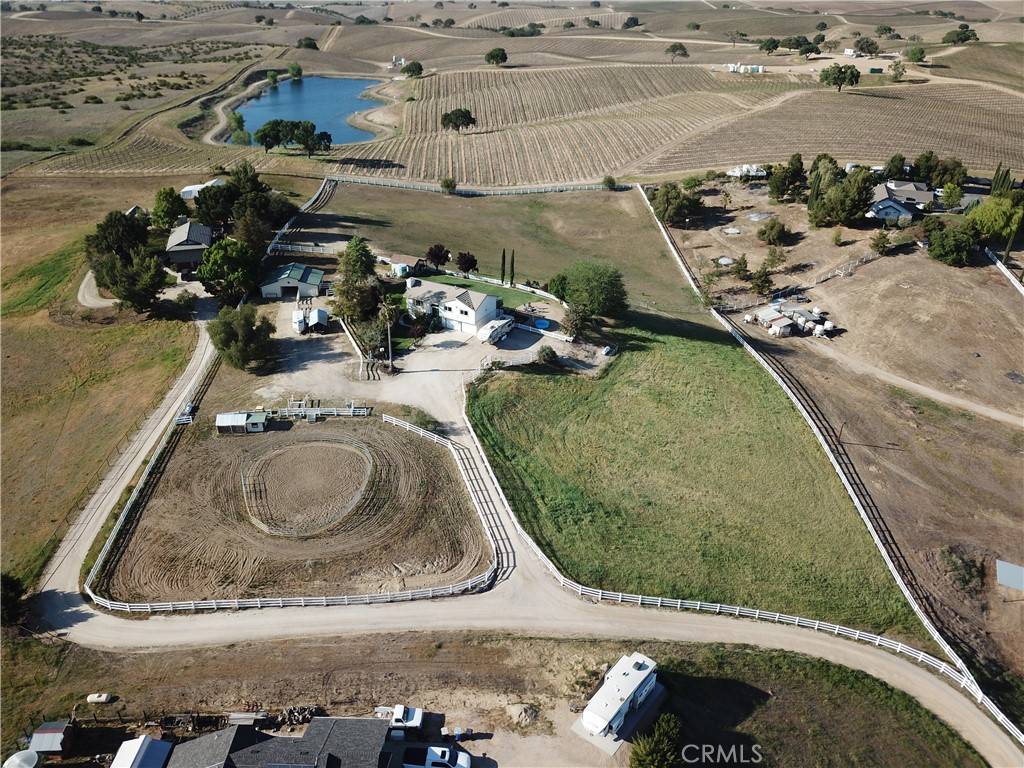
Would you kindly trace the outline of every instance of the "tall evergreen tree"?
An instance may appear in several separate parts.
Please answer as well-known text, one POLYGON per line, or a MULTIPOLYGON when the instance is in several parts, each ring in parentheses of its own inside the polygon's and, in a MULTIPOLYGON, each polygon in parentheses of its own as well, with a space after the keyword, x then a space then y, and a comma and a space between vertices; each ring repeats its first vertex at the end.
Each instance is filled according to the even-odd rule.
POLYGON ((503 285, 505 281, 506 265, 506 253, 504 247, 501 256, 501 267, 500 280, 503 285))
POLYGON ((509 286, 515 286, 515 250, 513 249, 511 253, 510 261, 509 280, 509 286))

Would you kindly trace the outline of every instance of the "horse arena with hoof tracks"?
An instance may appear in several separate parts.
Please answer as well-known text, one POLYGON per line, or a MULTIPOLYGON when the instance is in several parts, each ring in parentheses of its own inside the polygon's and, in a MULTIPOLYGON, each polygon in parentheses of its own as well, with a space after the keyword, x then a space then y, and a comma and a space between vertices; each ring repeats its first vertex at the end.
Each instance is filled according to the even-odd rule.
POLYGON ((158 601, 359 594, 445 586, 485 571, 492 553, 450 452, 420 436, 370 419, 333 419, 316 424, 294 423, 261 434, 217 435, 200 430, 186 430, 134 526, 107 568, 105 592, 118 601, 158 601))

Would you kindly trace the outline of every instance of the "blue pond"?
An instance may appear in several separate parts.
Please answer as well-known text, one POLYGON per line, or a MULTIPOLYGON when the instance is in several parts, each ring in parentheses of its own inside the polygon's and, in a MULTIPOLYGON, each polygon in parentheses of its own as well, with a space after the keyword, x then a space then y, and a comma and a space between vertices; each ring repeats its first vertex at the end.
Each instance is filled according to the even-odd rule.
POLYGON ((234 110, 244 117, 246 130, 253 133, 265 123, 273 119, 296 120, 310 120, 315 123, 318 131, 330 132, 334 145, 373 139, 374 133, 350 126, 346 120, 354 113, 371 108, 370 99, 361 97, 363 91, 381 82, 363 79, 314 77, 306 77, 297 81, 285 80, 275 87, 266 88, 260 95, 237 106, 234 110))

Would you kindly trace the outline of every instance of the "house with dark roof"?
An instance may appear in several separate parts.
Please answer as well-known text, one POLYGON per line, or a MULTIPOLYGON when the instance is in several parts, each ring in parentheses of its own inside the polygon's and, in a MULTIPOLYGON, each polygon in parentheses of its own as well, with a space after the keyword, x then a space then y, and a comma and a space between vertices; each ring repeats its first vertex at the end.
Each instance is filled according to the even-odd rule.
POLYGON ((279 299, 287 296, 296 297, 314 297, 320 294, 324 278, 324 272, 306 265, 293 262, 277 268, 260 287, 261 295, 265 298, 272 298, 279 299))
POLYGON ((935 202, 935 193, 926 183, 900 180, 888 180, 883 184, 875 185, 873 192, 873 200, 877 202, 886 199, 896 200, 921 210, 926 204, 935 202))
POLYGON ((211 228, 198 222, 186 221, 173 229, 169 236, 165 250, 168 263, 173 266, 180 268, 196 268, 201 262, 206 251, 212 244, 213 238, 211 228))
POLYGON ((409 277, 405 294, 409 312, 415 316, 433 315, 439 317, 446 329, 475 334, 481 327, 498 316, 499 308, 497 296, 463 288, 409 277))
POLYGON ((373 718, 340 718, 318 717, 312 719, 303 735, 298 737, 278 736, 263 733, 248 725, 238 725, 176 745, 166 768, 379 768, 389 728, 388 720, 373 718))

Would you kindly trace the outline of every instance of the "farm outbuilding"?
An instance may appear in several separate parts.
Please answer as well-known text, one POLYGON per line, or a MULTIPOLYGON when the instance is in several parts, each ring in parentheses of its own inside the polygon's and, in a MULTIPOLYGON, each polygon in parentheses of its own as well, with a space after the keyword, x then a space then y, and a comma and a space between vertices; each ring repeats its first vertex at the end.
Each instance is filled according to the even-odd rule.
POLYGON ((418 275, 424 273, 427 267, 425 259, 408 256, 395 255, 389 258, 392 275, 396 277, 405 277, 418 275))
POLYGON ((321 333, 325 332, 329 329, 330 321, 330 317, 327 311, 321 308, 313 308, 309 313, 306 323, 307 330, 321 333))
POLYGON ((256 433, 264 432, 269 422, 269 413, 265 411, 256 411, 252 412, 237 412, 216 414, 215 423, 217 432, 221 434, 233 434, 256 433))
POLYGON ((200 264, 206 251, 212 244, 212 231, 208 226, 192 221, 187 221, 173 228, 168 238, 165 250, 168 263, 174 266, 195 268, 200 264))
POLYGON ((214 186, 223 186, 226 182, 218 178, 213 179, 201 184, 187 185, 180 190, 179 194, 182 199, 187 201, 192 200, 198 196, 199 192, 206 188, 214 186))
POLYGON ((73 740, 74 726, 69 720, 44 722, 33 731, 28 749, 42 755, 61 755, 70 747, 73 740))
POLYGON ((265 298, 273 298, 278 299, 288 296, 296 296, 301 298, 314 297, 320 294, 324 276, 324 271, 302 264, 293 262, 276 269, 273 273, 260 287, 261 295, 265 298))

